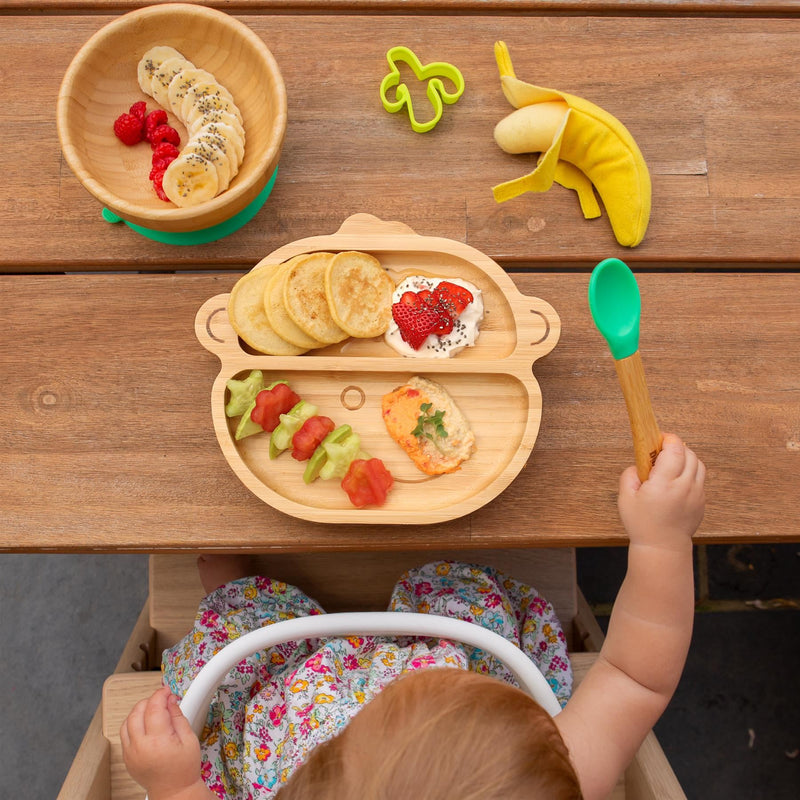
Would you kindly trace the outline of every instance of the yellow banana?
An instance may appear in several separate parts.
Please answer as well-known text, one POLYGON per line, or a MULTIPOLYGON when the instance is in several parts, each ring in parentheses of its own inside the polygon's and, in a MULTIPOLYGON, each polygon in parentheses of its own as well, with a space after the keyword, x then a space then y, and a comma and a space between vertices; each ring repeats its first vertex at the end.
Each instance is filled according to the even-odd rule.
POLYGON ((598 217, 600 212, 592 187, 596 190, 603 202, 616 239, 621 245, 633 247, 642 241, 649 221, 651 206, 651 181, 645 161, 631 134, 618 119, 589 101, 566 93, 525 83, 516 78, 505 42, 495 42, 495 53, 505 97, 517 109, 496 126, 494 136, 499 146, 508 153, 541 152, 536 169, 528 175, 493 187, 496 202, 503 202, 527 191, 546 192, 555 182, 577 191, 583 213, 586 218, 598 217))

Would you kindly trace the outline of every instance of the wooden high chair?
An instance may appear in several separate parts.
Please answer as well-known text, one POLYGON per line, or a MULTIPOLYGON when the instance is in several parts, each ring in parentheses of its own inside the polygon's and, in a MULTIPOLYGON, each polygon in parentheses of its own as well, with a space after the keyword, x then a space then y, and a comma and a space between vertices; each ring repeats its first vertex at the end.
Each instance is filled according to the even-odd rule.
MULTIPOLYGON (((298 585, 328 612, 385 610, 394 583, 405 570, 442 557, 490 565, 534 587, 553 604, 568 639, 576 685, 586 673, 602 643, 603 635, 576 583, 574 548, 512 550, 283 554, 255 557, 261 573, 298 585)), ((162 651, 176 642, 190 630, 203 591, 193 555, 153 555, 149 563, 149 597, 135 625, 114 673, 105 681, 102 698, 60 792, 57 800, 143 800, 145 793, 129 776, 122 761, 119 731, 122 722, 137 701, 148 696, 161 685, 160 661, 162 651)), ((652 731, 613 793, 612 800, 687 800, 652 731)))

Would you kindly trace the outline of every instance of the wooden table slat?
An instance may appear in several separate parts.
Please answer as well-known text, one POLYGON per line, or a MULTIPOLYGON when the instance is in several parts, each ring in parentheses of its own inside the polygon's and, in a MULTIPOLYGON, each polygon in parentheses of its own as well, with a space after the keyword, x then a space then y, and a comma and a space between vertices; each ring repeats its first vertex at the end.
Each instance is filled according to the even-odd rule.
POLYGON ((61 78, 81 45, 114 15, 6 15, 0 28, 0 46, 8 63, 26 63, 26 70, 0 70, 0 150, 7 168, 0 189, 0 272, 33 272, 159 269, 239 269, 251 266, 271 250, 296 239, 333 232, 353 212, 369 212, 383 219, 400 219, 418 232, 462 240, 504 263, 545 268, 592 264, 605 255, 618 255, 637 265, 701 264, 714 268, 796 265, 800 259, 800 162, 796 157, 796 132, 800 124, 800 97, 795 70, 800 19, 511 15, 246 14, 241 17, 271 48, 284 75, 289 101, 289 123, 275 190, 255 219, 228 239, 202 247, 175 247, 151 241, 123 226, 102 221, 100 204, 81 186, 61 156, 55 125, 55 104, 61 78), (535 156, 508 156, 493 143, 493 126, 512 110, 501 92, 492 48, 496 39, 506 40, 520 78, 586 97, 620 118, 637 140, 651 169, 654 210, 644 243, 632 250, 617 245, 606 218, 584 221, 573 193, 559 187, 497 205, 490 187, 529 171, 535 156), (412 46, 422 60, 449 60, 465 72, 466 92, 430 134, 415 134, 403 114, 388 115, 379 104, 378 86, 387 69, 385 51, 399 42, 412 46), (30 59, 31 47, 48 59, 30 59))
MULTIPOLYGON (((197 4, 218 8, 229 13, 296 13, 407 14, 411 13, 448 14, 483 14, 632 15, 680 15, 797 16, 800 12, 795 0, 406 0, 401 5, 395 0, 201 0, 197 4)), ((38 0, 36 7, 43 13, 129 11, 143 6, 175 1, 171 0, 60 0, 38 0)), ((29 0, 0 0, 0 11, 28 11, 31 7, 29 0)))
MULTIPOLYGON (((615 505, 618 474, 633 460, 626 414, 609 351, 592 325, 586 301, 587 275, 572 273, 514 274, 513 279, 523 294, 543 298, 554 306, 562 321, 562 338, 552 352, 534 365, 543 396, 543 422, 532 456, 518 478, 495 501, 467 517, 434 526, 388 527, 310 524, 279 513, 253 496, 236 478, 222 456, 210 422, 210 391, 220 363, 195 340, 194 313, 207 298, 230 289, 238 274, 209 274, 0 276, 3 309, 12 334, 0 357, 5 384, 0 402, 0 551, 115 551, 420 549, 442 547, 509 547, 624 544, 615 505)), ((800 273, 640 274, 643 309, 641 349, 656 414, 663 429, 681 433, 708 465, 708 509, 697 541, 797 541, 800 537, 796 499, 800 461, 800 314, 800 273)))

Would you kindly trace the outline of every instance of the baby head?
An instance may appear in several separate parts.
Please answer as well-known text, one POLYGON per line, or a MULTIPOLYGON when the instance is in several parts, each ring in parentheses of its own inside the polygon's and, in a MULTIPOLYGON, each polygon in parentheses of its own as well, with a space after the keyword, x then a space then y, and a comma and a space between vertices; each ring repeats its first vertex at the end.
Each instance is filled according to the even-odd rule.
POLYGON ((581 796, 578 780, 566 747, 550 716, 525 692, 499 680, 464 670, 435 668, 411 672, 394 681, 355 716, 341 734, 315 748, 278 794, 279 800, 353 798, 368 800, 406 800, 413 797, 440 798, 524 800, 579 800, 581 796))

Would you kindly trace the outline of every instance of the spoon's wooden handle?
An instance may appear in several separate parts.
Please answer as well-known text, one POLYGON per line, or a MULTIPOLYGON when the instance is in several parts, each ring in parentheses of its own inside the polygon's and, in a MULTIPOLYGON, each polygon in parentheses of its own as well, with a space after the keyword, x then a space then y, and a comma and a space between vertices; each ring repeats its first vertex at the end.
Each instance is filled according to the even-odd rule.
POLYGON ((662 446, 662 436, 655 418, 646 382, 641 356, 638 349, 632 356, 614 361, 628 412, 633 439, 635 459, 638 475, 642 483, 646 480, 662 446))

